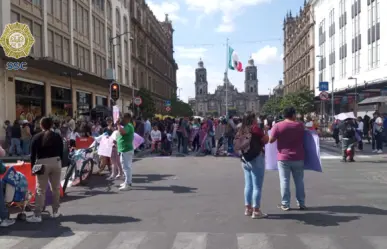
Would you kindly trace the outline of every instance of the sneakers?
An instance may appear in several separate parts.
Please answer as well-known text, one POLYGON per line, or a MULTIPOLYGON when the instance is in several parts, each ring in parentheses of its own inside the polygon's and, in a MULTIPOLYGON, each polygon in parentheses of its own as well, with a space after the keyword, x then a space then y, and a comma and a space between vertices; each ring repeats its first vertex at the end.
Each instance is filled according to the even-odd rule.
POLYGON ((0 227, 8 227, 14 224, 15 224, 15 220, 9 219, 5 219, 0 222, 0 227))
POLYGON ((27 217, 26 220, 27 222, 32 223, 38 223, 42 222, 42 217, 40 216, 32 215, 34 216, 27 217))
POLYGON ((248 216, 252 216, 253 212, 252 209, 246 208, 245 210, 245 214, 243 215, 248 216))
POLYGON ((57 212, 53 212, 51 215, 52 218, 58 218, 62 216, 62 215, 58 210, 57 212))
POLYGON ((264 213, 263 213, 260 211, 256 212, 253 212, 251 218, 254 219, 259 219, 266 218, 268 215, 264 213))
POLYGON ((382 154, 384 152, 382 150, 378 150, 377 152, 378 154, 382 154))
POLYGON ((116 176, 113 175, 113 176, 108 177, 106 180, 110 181, 116 179, 116 176))
POLYGON ((374 150, 371 152, 375 153, 379 151, 378 150, 374 150))
POLYGON ((122 191, 130 190, 131 188, 131 184, 123 183, 122 185, 121 183, 119 190, 122 191))
POLYGON ((307 207, 304 205, 298 205, 298 209, 301 210, 307 210, 307 207))
POLYGON ((279 204, 277 207, 284 211, 289 211, 290 209, 290 207, 288 206, 284 206, 286 205, 279 204))

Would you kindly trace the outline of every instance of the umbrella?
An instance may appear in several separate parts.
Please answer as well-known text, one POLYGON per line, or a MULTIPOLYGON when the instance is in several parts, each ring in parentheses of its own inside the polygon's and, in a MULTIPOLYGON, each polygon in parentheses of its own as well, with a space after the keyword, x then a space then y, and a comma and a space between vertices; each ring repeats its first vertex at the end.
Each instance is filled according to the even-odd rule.
POLYGON ((341 113, 335 116, 335 119, 343 121, 343 120, 350 119, 356 119, 356 118, 353 112, 349 112, 345 113, 341 113))

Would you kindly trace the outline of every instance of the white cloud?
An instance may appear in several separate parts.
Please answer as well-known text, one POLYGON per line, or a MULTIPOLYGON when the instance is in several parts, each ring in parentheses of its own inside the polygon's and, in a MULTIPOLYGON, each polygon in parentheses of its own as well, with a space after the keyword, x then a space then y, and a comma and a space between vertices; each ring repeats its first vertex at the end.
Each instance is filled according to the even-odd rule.
POLYGON ((233 24, 236 17, 240 15, 246 8, 260 4, 266 3, 270 3, 272 0, 237 0, 239 1, 231 0, 185 0, 186 4, 187 4, 189 9, 197 11, 202 12, 207 15, 213 14, 219 12, 222 14, 222 19, 221 24, 217 27, 216 31, 221 32, 231 32, 235 29, 233 24))
POLYGON ((205 48, 188 48, 181 46, 175 46, 176 56, 177 58, 192 59, 196 59, 198 62, 200 58, 204 58, 205 54, 207 51, 207 49, 205 48))
POLYGON ((168 2, 170 1, 163 2, 159 4, 152 1, 147 1, 148 6, 149 6, 153 13, 159 21, 164 21, 165 19, 165 14, 168 14, 169 19, 173 21, 179 21, 183 23, 187 23, 187 19, 180 16, 179 17, 180 6, 178 2, 172 1, 168 2))
POLYGON ((278 48, 273 46, 265 46, 255 53, 252 54, 252 57, 257 64, 265 65, 280 61, 280 58, 278 54, 278 48))

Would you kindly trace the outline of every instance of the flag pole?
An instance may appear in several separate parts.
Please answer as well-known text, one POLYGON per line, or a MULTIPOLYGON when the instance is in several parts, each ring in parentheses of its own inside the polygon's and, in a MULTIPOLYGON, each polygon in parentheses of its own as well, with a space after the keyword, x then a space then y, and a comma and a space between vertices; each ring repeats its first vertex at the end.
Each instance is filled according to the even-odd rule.
POLYGON ((226 61, 225 78, 225 84, 226 88, 225 92, 226 96, 225 95, 226 109, 226 116, 227 120, 229 118, 228 115, 228 74, 229 58, 229 38, 227 38, 226 41, 226 61))

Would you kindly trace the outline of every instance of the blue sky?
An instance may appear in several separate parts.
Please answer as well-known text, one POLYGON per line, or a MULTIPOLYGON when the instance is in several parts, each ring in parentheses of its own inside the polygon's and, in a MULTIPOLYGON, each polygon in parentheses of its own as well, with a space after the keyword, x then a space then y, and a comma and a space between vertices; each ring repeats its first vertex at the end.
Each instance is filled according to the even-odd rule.
MULTIPOLYGON (((269 88, 274 88, 283 77, 283 65, 282 61, 283 53, 283 19, 289 9, 293 14, 298 13, 305 0, 153 0, 147 2, 155 15, 160 20, 164 20, 166 12, 172 21, 175 31, 174 36, 175 58, 180 67, 177 73, 177 81, 178 87, 183 89, 179 92, 182 100, 187 101, 189 97, 194 97, 195 90, 194 83, 194 75, 199 59, 202 58, 207 71, 210 92, 214 92, 216 86, 223 84, 223 78, 226 65, 226 39, 229 38, 230 45, 238 54, 240 59, 244 66, 252 55, 258 68, 259 94, 269 94, 269 88)), ((239 73, 235 71, 229 71, 229 79, 240 91, 244 91, 244 73, 239 73)))

